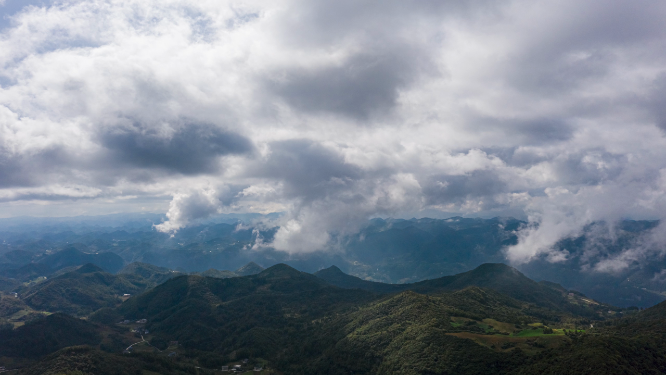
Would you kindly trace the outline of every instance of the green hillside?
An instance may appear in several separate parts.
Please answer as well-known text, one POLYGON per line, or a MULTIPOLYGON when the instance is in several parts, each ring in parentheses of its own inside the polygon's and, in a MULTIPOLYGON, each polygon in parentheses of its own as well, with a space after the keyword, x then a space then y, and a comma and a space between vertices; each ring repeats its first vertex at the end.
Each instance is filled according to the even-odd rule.
POLYGON ((141 280, 134 280, 104 272, 102 269, 92 264, 87 264, 76 270, 32 286, 20 291, 22 300, 33 309, 54 312, 62 312, 78 316, 85 316, 102 307, 113 307, 121 302, 119 297, 125 294, 133 294, 143 291, 148 285, 141 280))
POLYGON ((455 291, 446 291, 441 285, 447 286, 480 283, 491 285, 494 276, 498 285, 511 285, 511 275, 520 279, 525 276, 498 272, 476 281, 469 273, 445 284, 419 286, 437 294, 425 295, 410 291, 394 295, 381 295, 359 289, 343 289, 331 286, 319 278, 284 265, 276 265, 257 275, 226 279, 185 276, 177 277, 135 298, 130 299, 117 309, 117 315, 132 320, 145 318, 156 343, 178 340, 182 346, 196 351, 209 367, 227 363, 241 356, 267 359, 277 368, 289 374, 337 373, 404 373, 409 374, 460 373, 464 374, 503 373, 529 363, 529 356, 547 348, 555 349, 567 344, 569 339, 561 332, 549 334, 539 327, 545 316, 555 317, 551 325, 582 318, 561 310, 554 311, 536 304, 515 299, 491 289, 471 286, 455 291))
POLYGON ((48 354, 65 347, 77 345, 97 345, 102 339, 99 328, 88 322, 63 314, 57 313, 31 321, 14 330, 0 330, 0 356, 15 357, 38 357, 48 354))
POLYGON ((228 356, 233 352, 242 349, 248 350, 258 356, 271 354, 297 340, 303 333, 299 329, 328 314, 344 311, 375 298, 374 294, 363 291, 350 291, 331 286, 312 275, 298 271, 285 265, 276 265, 256 275, 244 277, 221 279, 196 276, 183 276, 175 278, 135 298, 129 299, 117 311, 127 319, 148 319, 147 327, 164 341, 176 340, 193 349, 212 351, 228 356))
POLYGON ((147 286, 152 287, 159 285, 171 278, 182 275, 182 273, 163 267, 156 266, 151 264, 139 262, 133 262, 122 268, 117 274, 118 275, 137 278, 145 282, 147 286))
MULTIPOLYGON (((557 284, 551 283, 538 283, 528 278, 516 269, 501 263, 490 263, 481 265, 473 270, 459 274, 410 284, 387 284, 363 280, 354 276, 345 274, 335 266, 317 272, 314 274, 329 283, 344 288, 356 288, 381 293, 392 293, 409 290, 424 294, 436 294, 463 289, 470 286, 474 286, 491 289, 520 301, 531 303, 536 307, 560 313, 568 313, 593 318, 598 317, 601 311, 608 310, 608 305, 596 303, 585 303, 575 299, 568 298, 566 290, 557 284)), ((542 311, 544 318, 553 319, 555 315, 542 311)), ((535 310, 533 314, 539 314, 535 310)))
POLYGON ((63 349, 50 355, 39 362, 25 369, 21 373, 27 375, 94 375, 125 375, 129 374, 144 375, 158 374, 163 375, 188 375, 192 374, 211 375, 216 372, 203 370, 191 363, 183 364, 164 357, 149 355, 137 355, 123 356, 104 352, 88 346, 76 346, 63 349))
MULTIPOLYGON (((142 373, 147 374, 214 373, 220 366, 238 364, 248 358, 243 371, 251 370, 256 362, 273 374, 534 374, 572 374, 595 373, 624 374, 662 373, 666 362, 665 303, 643 311, 634 310, 618 311, 615 315, 630 315, 619 319, 608 319, 608 314, 597 315, 594 321, 570 307, 585 297, 562 295, 567 291, 555 285, 534 282, 510 267, 492 264, 461 274, 414 284, 396 285, 364 282, 332 268, 314 275, 298 271, 284 264, 278 264, 255 275, 221 279, 194 275, 177 276, 118 305, 117 301, 91 315, 88 322, 60 314, 56 314, 29 321, 22 327, 0 332, 0 355, 14 363, 22 363, 26 374, 80 372, 94 374, 142 373), (352 286, 375 288, 375 292, 356 287, 342 288, 329 284, 322 277, 352 286), (393 293, 377 293, 381 288, 411 288, 393 293), (135 344, 128 354, 121 354, 130 344, 135 344), (70 349, 60 349, 71 345, 89 345, 70 349)), ((59 285, 89 285, 88 292, 105 289, 103 294, 115 291, 130 278, 152 277, 156 272, 136 264, 131 272, 111 276, 92 264, 35 286, 50 286, 44 290, 60 296, 50 302, 55 306, 77 305, 81 300, 68 298, 59 285)), ((9 310, 21 307, 22 300, 8 298, 3 308, 9 310)))

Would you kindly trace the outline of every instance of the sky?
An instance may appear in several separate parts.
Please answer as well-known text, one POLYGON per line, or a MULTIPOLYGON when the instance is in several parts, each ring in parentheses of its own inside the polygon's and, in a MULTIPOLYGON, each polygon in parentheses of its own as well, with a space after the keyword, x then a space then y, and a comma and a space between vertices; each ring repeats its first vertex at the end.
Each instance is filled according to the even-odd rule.
MULTIPOLYGON (((333 233, 353 232, 370 217, 472 216, 514 216, 530 222, 519 234, 520 242, 508 250, 509 259, 519 263, 549 250, 555 242, 596 221, 616 222, 622 219, 663 219, 666 209, 666 2, 610 0, 507 1, 281 0, 268 1, 144 0, 37 1, 0 0, 0 216, 65 216, 131 212, 165 212, 168 220, 155 228, 168 233, 215 214, 237 212, 283 212, 273 246, 280 251, 307 252, 325 248, 333 233)), ((653 238, 666 238, 666 227, 658 226, 653 238)))

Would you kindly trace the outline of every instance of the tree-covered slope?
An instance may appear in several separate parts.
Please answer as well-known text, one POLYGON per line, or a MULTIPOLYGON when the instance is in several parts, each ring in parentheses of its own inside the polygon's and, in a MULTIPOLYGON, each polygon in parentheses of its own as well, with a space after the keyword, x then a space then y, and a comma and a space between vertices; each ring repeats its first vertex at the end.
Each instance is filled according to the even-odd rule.
POLYGON ((313 274, 331 284, 342 288, 351 289, 361 289, 381 293, 392 293, 407 289, 409 284, 390 284, 365 280, 359 278, 355 276, 349 275, 343 272, 337 266, 333 266, 318 271, 313 274))
MULTIPOLYGON (((38 353, 49 356, 25 369, 26 373, 79 371, 104 374, 143 371, 162 373, 201 372, 244 359, 265 363, 284 374, 461 374, 596 373, 592 369, 613 373, 659 373, 666 362, 663 326, 663 304, 622 319, 594 321, 565 308, 554 309, 545 303, 518 299, 496 290, 502 287, 520 297, 536 285, 563 293, 557 286, 535 283, 507 266, 489 265, 467 273, 416 285, 425 293, 410 290, 393 293, 376 293, 357 288, 347 289, 334 286, 316 276, 279 264, 254 275, 224 279, 191 275, 178 276, 129 299, 117 307, 99 310, 89 320, 108 323, 108 327, 62 316, 62 328, 52 327, 40 320, 6 334, 7 347, 19 347, 33 339, 52 344, 38 353), (146 340, 143 351, 118 358, 124 338, 115 337, 123 332, 133 336, 129 340, 146 340), (113 355, 90 348, 77 348, 51 353, 65 345, 91 345, 114 351, 113 355), (586 332, 564 333, 585 324, 586 332), (148 329, 150 333, 129 333, 130 328, 148 329), (136 324, 119 324, 124 318, 136 324), (167 356, 172 350, 179 358, 167 356)), ((60 277, 88 282, 96 278, 109 281, 108 276, 93 264, 60 277)), ((15 357, 20 355, 8 349, 7 355, 15 357)))
POLYGON ((13 330, 0 330, 0 356, 15 357, 30 357, 34 358, 49 354, 64 347, 79 345, 96 345, 103 339, 97 326, 80 319, 74 318, 68 315, 57 313, 28 322, 24 325, 13 330))
POLYGON ((178 363, 167 357, 147 354, 139 355, 123 355, 107 353, 90 346, 76 346, 66 348, 52 354, 24 369, 19 373, 27 375, 144 375, 152 374, 169 375, 212 375, 217 372, 204 370, 191 363, 184 364, 178 363))
POLYGON ((76 266, 91 263, 96 265, 107 272, 114 273, 118 272, 124 266, 124 262, 122 258, 113 252, 85 253, 71 246, 51 255, 46 256, 40 259, 37 263, 45 264, 49 266, 53 271, 70 266, 76 266))
POLYGON ((586 304, 574 303, 567 297, 567 292, 556 284, 538 283, 530 279, 514 268, 500 263, 493 264, 483 264, 473 270, 459 274, 410 284, 387 284, 369 281, 345 274, 335 266, 316 272, 315 275, 332 284, 344 288, 356 288, 381 293, 394 293, 399 291, 410 290, 424 294, 435 294, 463 289, 472 286, 491 289, 520 301, 531 303, 536 306, 558 312, 565 312, 594 317, 607 306, 602 304, 586 304))
POLYGON ((34 309, 55 312, 63 312, 74 315, 83 316, 103 307, 112 307, 120 303, 119 295, 127 294, 133 294, 143 291, 146 287, 146 283, 140 280, 133 280, 120 276, 107 273, 100 268, 92 264, 86 264, 76 270, 46 281, 36 284, 21 291, 22 300, 34 309))
POLYGON ((374 294, 358 290, 352 291, 331 286, 314 276, 294 269, 285 265, 275 265, 256 275, 224 279, 188 275, 175 278, 139 296, 130 299, 118 309, 118 313, 128 319, 148 319, 147 327, 165 340, 178 340, 188 346, 201 350, 217 351, 226 355, 243 348, 258 353, 273 353, 304 334, 295 328, 311 325, 313 320, 328 314, 346 310, 374 298, 374 294))
POLYGON ((162 283, 171 278, 182 275, 182 273, 163 267, 156 266, 151 264, 139 262, 134 262, 127 265, 120 270, 116 274, 136 278, 143 280, 148 286, 153 287, 162 283))
MULTIPOLYGON (((460 311, 460 306, 443 298, 426 296, 411 292, 404 292, 393 297, 366 306, 344 318, 347 322, 342 329, 345 335, 315 361, 320 367, 294 366, 294 370, 300 373, 320 373, 330 366, 334 366, 336 373, 401 374, 441 374, 448 373, 471 374, 498 374, 509 368, 515 360, 511 355, 505 355, 479 345, 470 340, 459 338, 446 333, 455 330, 450 319, 460 311)), ((465 299, 464 292, 457 299, 465 299)))

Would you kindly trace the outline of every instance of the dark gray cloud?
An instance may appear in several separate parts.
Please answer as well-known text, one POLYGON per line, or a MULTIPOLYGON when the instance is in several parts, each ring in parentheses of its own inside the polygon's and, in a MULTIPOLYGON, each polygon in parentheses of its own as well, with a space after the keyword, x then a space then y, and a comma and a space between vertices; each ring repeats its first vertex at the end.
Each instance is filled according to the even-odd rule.
POLYGON ((178 123, 166 127, 148 126, 136 123, 129 126, 122 126, 106 129, 98 134, 99 142, 111 153, 112 158, 120 162, 143 168, 157 168, 184 174, 194 174, 214 171, 218 168, 217 161, 220 156, 236 154, 250 154, 253 150, 253 146, 250 140, 238 134, 223 129, 215 125, 202 123, 178 123))
POLYGON ((319 112, 337 114, 360 120, 366 120, 377 114, 390 115, 400 91, 407 88, 422 76, 434 77, 444 73, 433 60, 432 40, 443 40, 447 36, 435 27, 445 19, 470 18, 495 12, 499 9, 495 2, 485 1, 466 2, 462 1, 379 1, 361 2, 345 0, 334 4, 326 1, 303 1, 285 16, 288 20, 277 30, 281 41, 291 47, 311 50, 313 54, 321 53, 323 48, 331 49, 348 45, 354 50, 352 54, 330 61, 326 64, 296 64, 270 73, 265 79, 266 87, 299 111, 314 113, 319 112), (417 25, 423 25, 422 34, 412 32, 417 25), (432 29, 425 25, 435 25, 432 29))
POLYGON ((583 153, 575 153, 560 155, 553 160, 551 160, 554 170, 557 174, 557 179, 568 185, 599 185, 607 181, 615 181, 627 166, 626 156, 610 153, 603 150, 587 150, 583 153))
POLYGON ((285 23, 276 31, 291 44, 319 47, 332 45, 348 39, 367 38, 375 41, 379 45, 384 44, 388 41, 406 37, 403 30, 414 28, 419 21, 422 25, 429 22, 439 23, 445 20, 456 19, 470 19, 482 15, 495 14, 503 5, 495 1, 481 0, 466 1, 462 0, 439 1, 435 0, 418 1, 376 0, 360 2, 351 0, 337 1, 333 3, 325 0, 298 1, 286 16, 285 23))
POLYGON ((536 150, 518 147, 517 145, 513 147, 494 147, 484 148, 481 150, 485 152, 490 156, 498 158, 508 165, 516 167, 528 167, 549 160, 549 156, 537 153, 536 150))
POLYGON ((469 174, 463 175, 441 175, 431 176, 426 180, 422 182, 423 192, 426 201, 426 205, 437 205, 453 203, 461 204, 468 200, 478 200, 480 197, 486 200, 484 209, 488 209, 493 203, 493 195, 505 192, 507 188, 507 184, 498 176, 496 171, 488 170, 478 170, 469 174))
POLYGON ((69 155, 66 150, 60 147, 52 147, 40 150, 33 153, 13 153, 0 147, 0 188, 41 186, 49 179, 44 177, 54 172, 67 176, 69 167, 73 163, 73 158, 69 155))
POLYGON ((506 134, 507 137, 514 137, 519 145, 524 146, 550 144, 569 140, 573 136, 575 128, 563 119, 559 118, 496 118, 471 114, 468 123, 472 128, 483 129, 499 129, 506 134))
POLYGON ((316 142, 304 139, 275 142, 270 145, 270 154, 250 171, 250 175, 277 180, 284 184, 284 192, 288 197, 301 199, 305 201, 310 201, 327 196, 337 191, 344 191, 349 189, 355 181, 363 177, 363 173, 361 169, 346 162, 341 154, 316 142))
POLYGON ((355 55, 338 65, 313 68, 292 68, 283 72, 276 73, 277 78, 268 81, 267 86, 292 106, 301 111, 310 112, 324 112, 343 115, 361 120, 367 119, 374 114, 386 114, 391 111, 395 104, 399 89, 410 83, 414 79, 420 58, 406 47, 404 50, 373 53, 369 51, 355 55))
POLYGON ((666 73, 658 77, 652 82, 648 96, 645 100, 645 105, 652 116, 657 126, 666 131, 666 73))
POLYGON ((526 37, 528 43, 506 62, 507 78, 513 87, 540 95, 560 95, 574 90, 585 89, 587 85, 616 73, 613 68, 624 55, 618 53, 618 49, 635 49, 634 53, 646 53, 635 47, 657 43, 662 46, 666 33, 659 20, 666 16, 666 5, 660 2, 640 3, 625 1, 613 1, 611 5, 602 1, 593 1, 575 5, 576 10, 566 11, 574 4, 563 4, 559 7, 554 7, 549 14, 541 13, 531 22, 541 22, 545 25, 539 32, 526 37))

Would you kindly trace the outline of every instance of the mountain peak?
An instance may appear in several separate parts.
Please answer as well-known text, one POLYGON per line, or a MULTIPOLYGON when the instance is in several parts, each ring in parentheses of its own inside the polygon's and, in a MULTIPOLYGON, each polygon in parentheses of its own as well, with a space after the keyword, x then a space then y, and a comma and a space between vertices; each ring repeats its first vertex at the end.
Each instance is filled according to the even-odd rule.
POLYGON ((76 270, 74 272, 82 274, 88 273, 101 272, 106 272, 101 268, 92 263, 88 263, 83 265, 76 270))
POLYGON ((326 278, 327 276, 344 275, 345 273, 336 266, 334 265, 333 265, 327 268, 323 269, 322 269, 314 273, 315 276, 322 278, 326 278))
POLYGON ((264 267, 263 267, 259 265, 254 262, 251 262, 236 270, 235 273, 241 276, 247 276, 257 274, 263 271, 264 271, 264 267))
POLYGON ((482 272, 492 272, 496 273, 507 272, 519 272, 514 268, 510 266, 503 263, 484 263, 475 268, 473 271, 482 272))
POLYGON ((283 263, 281 263, 270 267, 260 272, 257 276, 261 278, 279 278, 298 277, 303 275, 303 273, 295 269, 294 268, 283 263))

